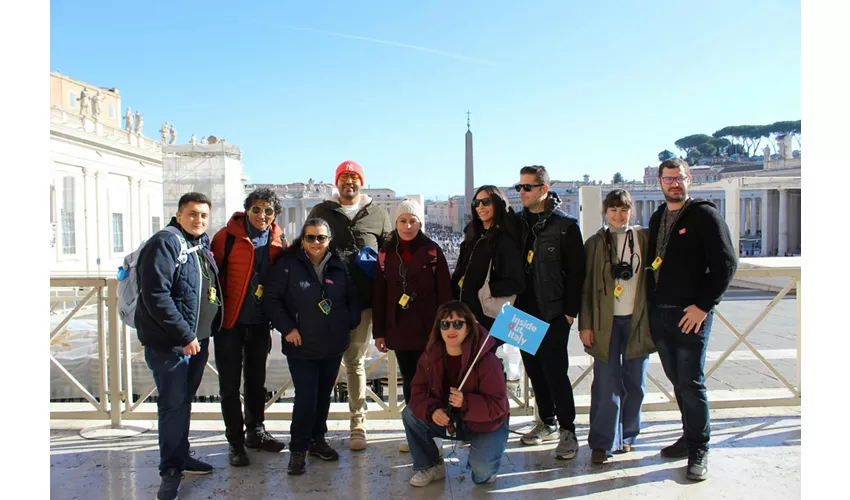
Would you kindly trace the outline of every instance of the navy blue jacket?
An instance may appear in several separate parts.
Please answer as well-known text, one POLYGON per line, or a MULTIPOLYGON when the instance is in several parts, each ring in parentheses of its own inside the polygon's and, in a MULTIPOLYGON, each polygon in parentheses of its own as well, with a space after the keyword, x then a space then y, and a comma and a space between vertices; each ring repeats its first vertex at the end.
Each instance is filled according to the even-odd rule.
MULTIPOLYGON (((146 242, 139 254, 136 270, 140 290, 135 315, 138 338, 143 345, 162 350, 170 350, 177 346, 185 347, 197 337, 197 323, 200 306, 201 270, 198 259, 202 252, 214 268, 217 280, 218 271, 209 250, 210 239, 205 233, 198 242, 203 248, 190 254, 186 263, 177 265, 180 252, 180 244, 178 238, 164 230, 156 233, 146 242)), ((173 217, 169 225, 181 228, 173 217)), ((192 240, 187 239, 188 245, 192 246, 192 240)))
POLYGON ((265 277, 263 306, 273 326, 284 337, 297 327, 302 340, 302 346, 296 346, 283 339, 282 349, 283 355, 306 359, 326 359, 341 355, 350 345, 350 332, 360 324, 361 312, 355 284, 345 264, 335 255, 330 258, 325 267, 321 285, 312 263, 299 245, 287 251, 265 277), (329 315, 324 314, 318 305, 322 300, 323 287, 325 297, 333 303, 329 315))

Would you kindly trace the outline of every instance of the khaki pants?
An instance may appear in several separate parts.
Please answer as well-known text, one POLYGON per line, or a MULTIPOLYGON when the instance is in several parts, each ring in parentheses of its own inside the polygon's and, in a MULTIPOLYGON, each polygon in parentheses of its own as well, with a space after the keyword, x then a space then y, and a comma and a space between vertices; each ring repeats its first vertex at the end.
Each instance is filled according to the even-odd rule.
POLYGON ((360 428, 365 430, 366 402, 366 382, 364 356, 371 340, 372 322, 372 308, 361 311, 361 321, 358 327, 351 331, 350 345, 343 356, 343 362, 346 368, 349 403, 351 418, 351 429, 360 428))

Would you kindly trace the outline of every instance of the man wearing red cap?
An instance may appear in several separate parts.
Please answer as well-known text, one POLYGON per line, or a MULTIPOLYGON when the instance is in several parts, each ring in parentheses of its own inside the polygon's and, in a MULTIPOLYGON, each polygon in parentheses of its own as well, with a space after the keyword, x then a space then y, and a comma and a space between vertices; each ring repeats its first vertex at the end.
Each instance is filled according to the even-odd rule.
POLYGON ((342 357, 346 368, 351 417, 350 426, 350 450, 364 450, 367 446, 365 425, 366 409, 366 382, 364 356, 371 338, 372 320, 372 278, 368 265, 358 265, 363 247, 371 247, 376 252, 392 228, 388 213, 379 207, 372 205, 372 198, 360 192, 364 184, 364 175, 362 167, 354 161, 344 161, 336 168, 335 181, 337 190, 332 197, 313 207, 308 218, 321 218, 329 223, 332 233, 331 244, 346 263, 357 287, 362 310, 360 325, 351 332, 351 345, 342 357))

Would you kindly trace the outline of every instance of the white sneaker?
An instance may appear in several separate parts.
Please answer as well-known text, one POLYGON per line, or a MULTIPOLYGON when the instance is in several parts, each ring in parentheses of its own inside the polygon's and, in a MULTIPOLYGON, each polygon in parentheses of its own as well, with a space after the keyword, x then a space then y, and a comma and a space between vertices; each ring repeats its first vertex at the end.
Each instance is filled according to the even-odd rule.
POLYGON ((416 472, 410 480, 411 486, 421 487, 425 486, 436 480, 442 480, 445 476, 445 467, 443 463, 418 472, 416 472))
POLYGON ((538 445, 545 441, 550 441, 558 439, 558 426, 549 426, 539 421, 530 431, 521 437, 521 443, 528 445, 538 445))
POLYGON ((577 454, 579 446, 577 439, 574 433, 568 430, 560 430, 560 440, 558 445, 556 448, 556 458, 561 459, 573 459, 577 454))

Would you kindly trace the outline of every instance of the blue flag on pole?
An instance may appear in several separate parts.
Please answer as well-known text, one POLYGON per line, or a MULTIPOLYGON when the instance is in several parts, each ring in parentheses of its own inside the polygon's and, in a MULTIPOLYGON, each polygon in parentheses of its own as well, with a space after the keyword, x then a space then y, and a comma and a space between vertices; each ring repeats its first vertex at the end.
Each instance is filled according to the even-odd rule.
POLYGON ((491 336, 495 337, 528 353, 534 355, 549 327, 549 324, 506 303, 497 317, 490 331, 491 336))

